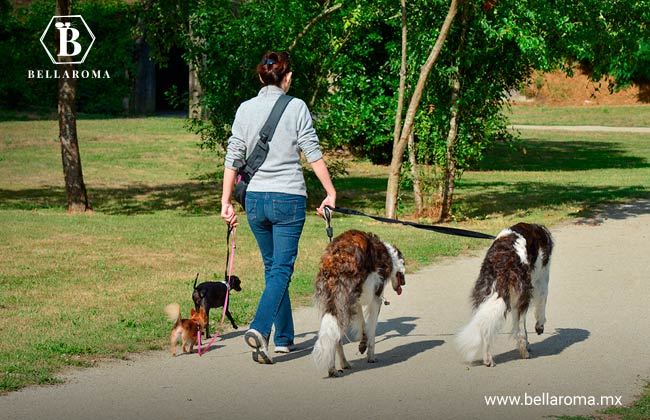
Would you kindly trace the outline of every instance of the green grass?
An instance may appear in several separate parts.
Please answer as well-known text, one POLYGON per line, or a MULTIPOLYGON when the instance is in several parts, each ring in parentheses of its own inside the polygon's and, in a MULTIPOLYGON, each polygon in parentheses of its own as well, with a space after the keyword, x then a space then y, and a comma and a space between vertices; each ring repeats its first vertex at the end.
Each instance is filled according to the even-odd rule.
MULTIPOLYGON (((147 119, 81 120, 78 124, 83 170, 95 213, 79 215, 66 214, 57 121, 0 122, 0 356, 0 392, 12 391, 31 384, 56 383, 56 375, 67 366, 87 366, 104 357, 123 358, 129 353, 166 348, 169 328, 162 309, 170 302, 179 302, 185 314, 189 311, 192 280, 198 271, 202 280, 222 278, 227 250, 225 225, 218 216, 219 180, 213 176, 221 171, 221 164, 214 153, 198 150, 196 137, 186 132, 180 119, 151 118, 147 119)), ((496 146, 477 170, 466 172, 457 187, 454 206, 455 226, 493 233, 514 222, 524 220, 550 224, 589 213, 603 204, 650 196, 650 135, 525 132, 519 150, 496 146)), ((486 245, 485 241, 460 238, 378 223, 364 218, 335 215, 333 226, 336 234, 352 227, 372 231, 398 245, 407 257, 411 272, 444 256, 458 255, 486 245)), ((379 214, 383 207, 387 168, 360 161, 348 161, 348 176, 335 181, 341 206, 379 214)), ((244 291, 233 295, 231 309, 239 324, 250 321, 262 289, 262 262, 245 219, 240 217, 234 273, 242 278, 244 291)), ((311 304, 312 282, 327 238, 323 221, 310 212, 303 235, 291 289, 294 304, 311 304)), ((414 210, 408 192, 403 193, 400 206, 404 218, 414 210)), ((320 200, 320 192, 312 192, 311 205, 320 200)))
POLYGON ((622 407, 612 407, 600 410, 598 414, 591 416, 559 416, 554 418, 561 420, 645 420, 650 419, 650 384, 647 384, 644 388, 642 393, 636 402, 628 406, 622 407))
POLYGON ((634 127, 650 127, 650 106, 646 105, 632 106, 597 106, 549 107, 518 105, 511 108, 510 120, 512 124, 533 125, 588 125, 634 127))

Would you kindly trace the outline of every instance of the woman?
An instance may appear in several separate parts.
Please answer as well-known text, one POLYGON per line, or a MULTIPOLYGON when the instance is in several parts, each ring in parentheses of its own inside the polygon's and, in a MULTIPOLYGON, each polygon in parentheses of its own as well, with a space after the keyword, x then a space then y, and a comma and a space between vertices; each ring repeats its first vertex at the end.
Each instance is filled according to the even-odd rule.
MULTIPOLYGON (((323 158, 308 108, 302 100, 294 98, 287 106, 269 143, 268 155, 249 183, 245 201, 248 222, 260 248, 265 269, 265 286, 254 319, 244 337, 247 344, 253 348, 253 360, 262 364, 272 364, 273 360, 267 348, 272 328, 275 327, 274 340, 275 352, 288 353, 294 344, 294 328, 288 289, 297 255, 299 239, 305 222, 306 204, 306 187, 302 170, 301 151, 316 174, 327 194, 316 212, 322 216, 325 205, 335 206, 336 193, 323 158)), ((289 90, 292 78, 290 58, 287 52, 268 52, 257 67, 258 76, 263 86, 256 97, 242 103, 238 109, 234 121, 225 159, 221 217, 229 224, 237 225, 237 216, 232 205, 231 196, 236 176, 235 162, 244 160, 253 150, 258 140, 260 131, 277 99, 289 90)))

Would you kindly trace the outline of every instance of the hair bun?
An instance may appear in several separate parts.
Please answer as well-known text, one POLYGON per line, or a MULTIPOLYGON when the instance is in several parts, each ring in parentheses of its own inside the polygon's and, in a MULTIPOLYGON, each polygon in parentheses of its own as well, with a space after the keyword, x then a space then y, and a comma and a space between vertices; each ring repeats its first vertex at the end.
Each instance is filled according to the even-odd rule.
POLYGON ((257 67, 258 74, 264 85, 274 85, 279 86, 284 77, 291 69, 290 54, 287 52, 273 52, 267 52, 262 58, 257 67))

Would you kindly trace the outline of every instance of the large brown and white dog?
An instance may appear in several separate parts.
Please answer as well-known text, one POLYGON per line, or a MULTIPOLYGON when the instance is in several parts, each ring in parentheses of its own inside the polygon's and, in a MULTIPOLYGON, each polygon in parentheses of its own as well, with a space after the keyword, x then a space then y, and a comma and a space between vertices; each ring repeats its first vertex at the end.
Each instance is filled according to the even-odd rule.
POLYGON ((317 368, 323 372, 327 371, 329 376, 341 376, 342 371, 335 369, 335 354, 342 369, 350 368, 343 351, 341 340, 347 330, 351 325, 354 332, 361 335, 359 346, 360 354, 368 350, 367 359, 369 363, 375 362, 375 333, 385 285, 390 281, 393 288, 399 296, 402 291, 401 286, 405 285, 405 267, 402 254, 398 249, 387 243, 382 241, 375 234, 354 230, 349 230, 336 237, 327 247, 321 259, 319 272, 315 281, 315 298, 320 310, 321 322, 319 334, 312 355, 317 368))
POLYGON ((483 356, 483 363, 487 366, 495 366, 490 349, 505 320, 508 312, 512 313, 512 335, 516 339, 521 359, 528 359, 528 334, 526 330, 526 315, 531 302, 535 308, 535 331, 539 334, 543 334, 546 321, 546 298, 548 294, 548 286, 550 261, 553 250, 553 239, 549 231, 544 226, 525 223, 519 223, 499 233, 489 249, 481 266, 481 270, 472 295, 474 314, 469 324, 458 333, 456 344, 467 362, 472 362, 480 349, 483 356))
POLYGON ((549 232, 544 226, 534 224, 520 223, 501 231, 487 252, 472 294, 474 312, 471 321, 457 335, 457 346, 466 360, 471 363, 480 349, 485 366, 495 366, 494 361, 490 352, 495 336, 499 333, 508 312, 512 312, 513 324, 513 336, 517 341, 520 356, 525 359, 529 357, 528 340, 526 328, 526 317, 529 306, 534 304, 536 321, 535 329, 538 334, 543 334, 546 318, 545 314, 548 289, 550 260, 554 243, 549 232))

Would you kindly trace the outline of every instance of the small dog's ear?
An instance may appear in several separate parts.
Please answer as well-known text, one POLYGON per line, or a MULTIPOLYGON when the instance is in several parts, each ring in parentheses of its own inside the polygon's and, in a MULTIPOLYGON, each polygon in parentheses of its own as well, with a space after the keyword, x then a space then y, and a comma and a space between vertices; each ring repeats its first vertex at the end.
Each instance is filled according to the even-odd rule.
POLYGON ((199 311, 199 315, 202 316, 206 315, 205 314, 205 312, 202 306, 199 311))
POLYGON ((196 313, 195 309, 193 307, 191 310, 191 316, 194 316, 196 313))

